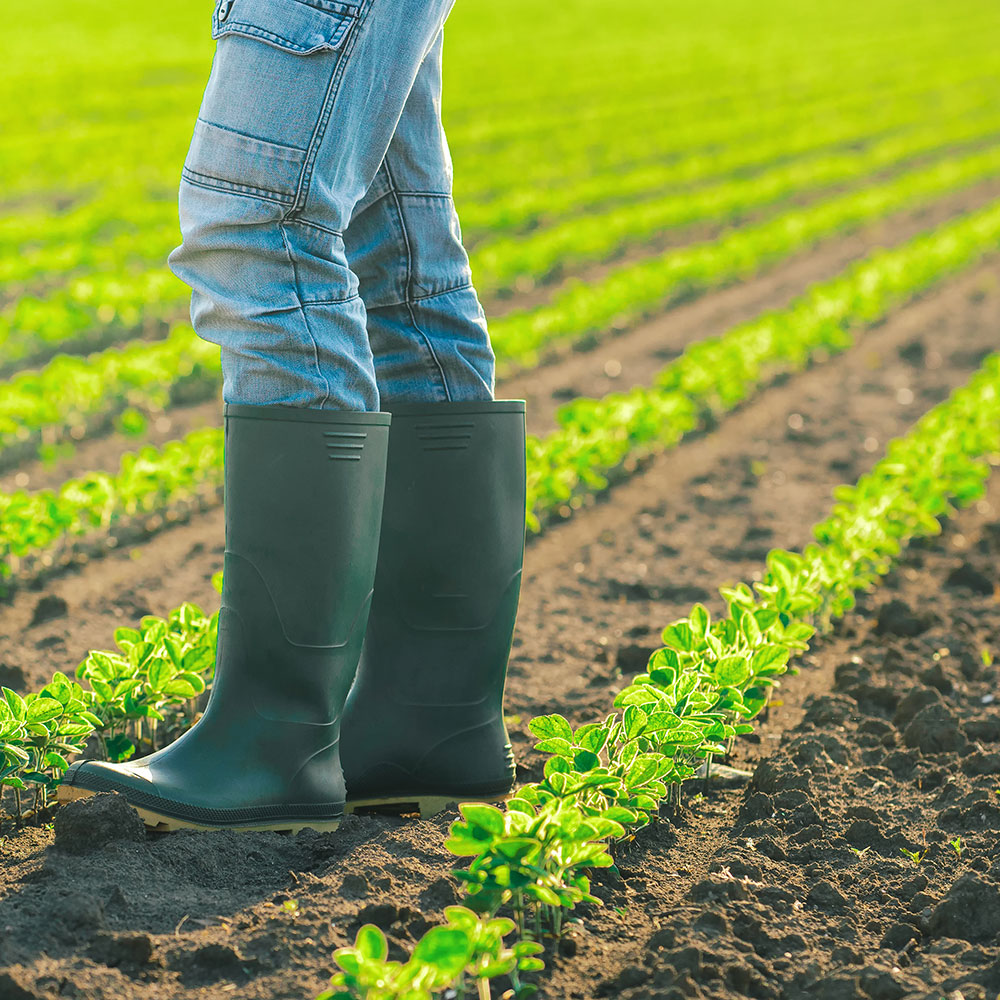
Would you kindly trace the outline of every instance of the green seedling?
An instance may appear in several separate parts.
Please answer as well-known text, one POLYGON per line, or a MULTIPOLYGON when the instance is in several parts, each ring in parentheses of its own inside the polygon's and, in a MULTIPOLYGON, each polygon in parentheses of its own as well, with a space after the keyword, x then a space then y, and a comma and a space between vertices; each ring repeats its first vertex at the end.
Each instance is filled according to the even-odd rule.
POLYGON ((922 852, 909 850, 901 847, 900 852, 912 862, 915 866, 919 866, 927 853, 926 849, 922 852))
POLYGON ((60 673, 56 673, 52 681, 41 690, 22 697, 8 687, 0 690, 0 786, 13 789, 16 821, 20 824, 23 820, 22 792, 34 788, 33 808, 36 815, 48 808, 55 788, 68 765, 68 756, 81 752, 88 737, 101 722, 91 709, 94 697, 60 673))
POLYGON ((522 974, 540 970, 545 966, 536 956, 543 948, 534 941, 519 941, 508 948, 503 941, 514 929, 513 922, 505 918, 485 919, 465 907, 453 906, 445 908, 447 924, 429 930, 417 944, 410 959, 404 963, 388 960, 388 946, 384 934, 375 925, 366 925, 359 930, 353 946, 336 950, 333 958, 341 970, 331 978, 332 989, 321 994, 316 1000, 428 1000, 446 990, 459 1000, 470 996, 471 989, 480 1000, 490 1000, 490 981, 507 976, 513 987, 510 997, 525 1000, 536 991, 535 987, 522 981, 522 974))
POLYGON ((961 858, 964 847, 961 836, 956 836, 955 840, 948 841, 949 844, 955 852, 959 859, 961 858))

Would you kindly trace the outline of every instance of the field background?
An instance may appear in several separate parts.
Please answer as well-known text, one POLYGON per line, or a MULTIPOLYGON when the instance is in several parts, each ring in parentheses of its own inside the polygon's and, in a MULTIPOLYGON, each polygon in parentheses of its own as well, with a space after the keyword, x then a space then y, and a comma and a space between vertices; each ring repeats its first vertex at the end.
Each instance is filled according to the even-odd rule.
MULTIPOLYGON (((578 726, 599 717, 660 645, 661 629, 700 602, 720 616, 719 585, 760 579, 769 549, 803 549, 830 508, 833 488, 867 474, 891 441, 968 379, 996 344, 1000 317, 1000 7, 992 0, 849 0, 836 4, 749 0, 458 1, 446 28, 444 116, 455 167, 455 199, 498 356, 498 395, 528 399, 529 544, 506 703, 522 783, 542 777, 527 720, 558 711, 578 726)), ((187 326, 187 291, 164 266, 179 238, 175 194, 213 49, 209 2, 140 5, 81 0, 53 12, 0 0, 5 35, 0 108, 0 684, 24 695, 115 644, 115 633, 192 602, 211 616, 223 551, 219 354, 187 326)), ((1000 988, 1000 948, 965 929, 943 934, 926 914, 951 899, 956 872, 933 854, 916 875, 898 851, 967 838, 967 868, 996 896, 1000 718, 995 714, 998 501, 996 488, 929 542, 806 657, 765 722, 736 749, 734 764, 775 763, 751 789, 721 789, 639 837, 594 885, 606 907, 588 908, 547 956, 540 995, 554 998, 843 997, 991 1000, 1000 988), (960 748, 944 756, 907 745, 902 734, 919 708, 940 701, 962 721, 960 748)), ((333 971, 330 957, 366 920, 380 924, 399 959, 458 896, 442 841, 453 813, 427 820, 351 817, 335 837, 187 833, 73 857, 52 850, 52 826, 15 827, 0 811, 0 998, 315 997, 333 971)), ((176 628, 193 650, 206 636, 205 616, 176 628)))

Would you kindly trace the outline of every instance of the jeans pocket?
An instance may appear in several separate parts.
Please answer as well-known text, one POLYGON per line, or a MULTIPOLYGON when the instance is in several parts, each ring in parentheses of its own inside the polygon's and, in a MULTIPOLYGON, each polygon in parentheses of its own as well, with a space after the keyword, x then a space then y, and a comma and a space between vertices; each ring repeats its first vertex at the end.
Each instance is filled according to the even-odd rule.
POLYGON ((217 48, 184 171, 186 181, 256 195, 288 204, 294 200, 311 141, 328 99, 351 29, 358 19, 359 4, 322 0, 217 0, 212 19, 212 35, 217 41, 217 48))

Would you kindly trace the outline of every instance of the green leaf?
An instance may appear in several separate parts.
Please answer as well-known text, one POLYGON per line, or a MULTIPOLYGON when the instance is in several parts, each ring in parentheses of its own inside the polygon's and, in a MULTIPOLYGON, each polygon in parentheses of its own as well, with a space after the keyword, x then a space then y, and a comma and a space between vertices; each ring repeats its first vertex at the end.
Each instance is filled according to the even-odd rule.
POLYGON ((574 736, 572 728, 566 719, 559 714, 535 717, 529 723, 529 729, 535 736, 543 739, 553 737, 565 739, 570 742, 574 736))
POLYGON ((132 740, 122 733, 120 733, 107 740, 106 746, 109 760, 113 762, 121 762, 127 760, 134 754, 136 747, 132 740))
POLYGON ((708 611, 702 604, 698 603, 692 609, 689 619, 690 626, 693 633, 697 638, 704 638, 709 629, 710 621, 710 616, 708 611))
POLYGON ((2 693, 6 703, 13 717, 19 721, 24 721, 27 713, 27 707, 23 699, 16 692, 3 686, 2 693))
POLYGON ((55 699, 44 697, 39 697, 27 703, 26 721, 36 723, 43 723, 51 720, 63 714, 63 705, 55 699))
POLYGON ((606 744, 608 737, 608 728, 602 723, 591 723, 580 727, 575 733, 573 739, 575 746, 588 750, 598 755, 606 744))
POLYGON ((648 720, 648 715, 641 709, 633 705, 627 707, 624 713, 623 720, 624 729, 626 738, 631 739, 639 736, 645 730, 648 720))
POLYGON ((754 615, 748 611, 742 615, 739 621, 740 630, 749 645, 753 647, 759 644, 762 639, 762 634, 760 628, 754 615))
POLYGON ((359 929, 355 941, 355 947, 365 960, 384 961, 388 953, 387 941, 383 933, 376 925, 366 924, 359 929))
POLYGON ((669 625, 663 630, 662 639, 665 645, 681 652, 689 652, 695 650, 695 638, 691 628, 687 621, 682 620, 669 625))
POLYGON ((141 641, 141 635, 136 629, 125 627, 119 627, 114 632, 114 638, 117 645, 123 649, 137 642, 141 641))
POLYGON ((659 765, 657 760, 651 755, 640 755, 626 771, 626 780, 631 788, 643 785, 657 776, 659 765))
POLYGON ((790 652, 786 647, 776 644, 767 644, 755 650, 751 659, 751 671, 754 676, 765 672, 772 673, 782 670, 788 662, 790 652))
POLYGON ((738 686, 750 676, 750 670, 746 658, 742 656, 733 655, 722 658, 716 665, 715 672, 715 677, 720 686, 738 686))
POLYGON ((459 807, 460 812, 468 823, 496 835, 502 835, 505 829, 503 813, 494 806, 478 803, 462 803, 459 807))

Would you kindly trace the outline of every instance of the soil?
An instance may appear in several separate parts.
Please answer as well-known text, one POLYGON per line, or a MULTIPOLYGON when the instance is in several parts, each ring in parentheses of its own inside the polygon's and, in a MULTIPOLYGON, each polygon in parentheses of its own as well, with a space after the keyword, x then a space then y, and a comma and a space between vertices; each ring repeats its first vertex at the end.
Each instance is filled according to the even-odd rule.
MULTIPOLYGON (((993 495, 953 521, 942 537, 912 548, 898 572, 806 657, 757 733, 739 744, 737 760, 756 769, 748 788, 691 790, 680 815, 664 817, 618 856, 617 868, 594 880, 604 908, 579 907, 566 939, 550 948, 539 995, 550 998, 645 997, 938 997, 958 988, 966 999, 1000 992, 1000 869, 994 841, 1000 818, 1000 716, 983 700, 996 690, 996 674, 980 653, 996 647, 1000 498, 993 495), (898 850, 929 850, 917 866, 898 850), (946 843, 961 835, 962 857, 946 843)), ((857 479, 916 417, 965 380, 995 343, 1000 295, 994 272, 985 267, 901 310, 841 356, 770 388, 713 431, 662 456, 529 546, 507 700, 520 779, 536 777, 540 766, 525 725, 532 715, 558 710, 578 723, 604 713, 627 675, 642 669, 662 627, 701 600, 720 611, 716 586, 757 575, 769 547, 800 547, 829 506, 832 486, 857 479)), ((442 840, 453 813, 432 818, 349 817, 335 834, 179 833, 156 837, 141 833, 112 799, 62 810, 55 831, 30 827, 0 840, 0 1000, 68 996, 84 998, 180 997, 309 998, 322 990, 332 969, 331 950, 348 942, 364 921, 385 927, 397 957, 459 897, 442 840)), ((0 610, 0 684, 34 688, 57 668, 71 673, 90 648, 105 648, 115 627, 189 599, 212 607, 211 575, 222 565, 222 519, 217 509, 165 530, 131 551, 114 551, 17 595, 0 610)), ((635 355, 636 372, 662 364, 655 335, 635 355)), ((560 362, 549 367, 555 399, 560 362)))
MULTIPOLYGON (((992 661, 1000 646, 1000 522, 996 518, 1000 490, 994 489, 987 516, 973 510, 951 521, 941 537, 914 543, 897 569, 806 660, 804 671, 830 687, 805 699, 800 718, 764 756, 744 743, 746 760, 760 759, 747 789, 710 808, 726 813, 723 825, 710 839, 708 867, 684 877, 685 857, 669 849, 670 833, 644 839, 618 864, 638 876, 602 879, 603 924, 581 930, 579 945, 614 932, 614 908, 643 907, 656 929, 639 941, 630 928, 631 961, 616 952, 615 975, 595 981, 593 995, 639 1000, 653 997, 856 998, 995 998, 1000 990, 1000 716, 997 704, 998 668, 992 661)), ((695 806, 680 822, 680 838, 702 826, 701 810, 695 806)))

